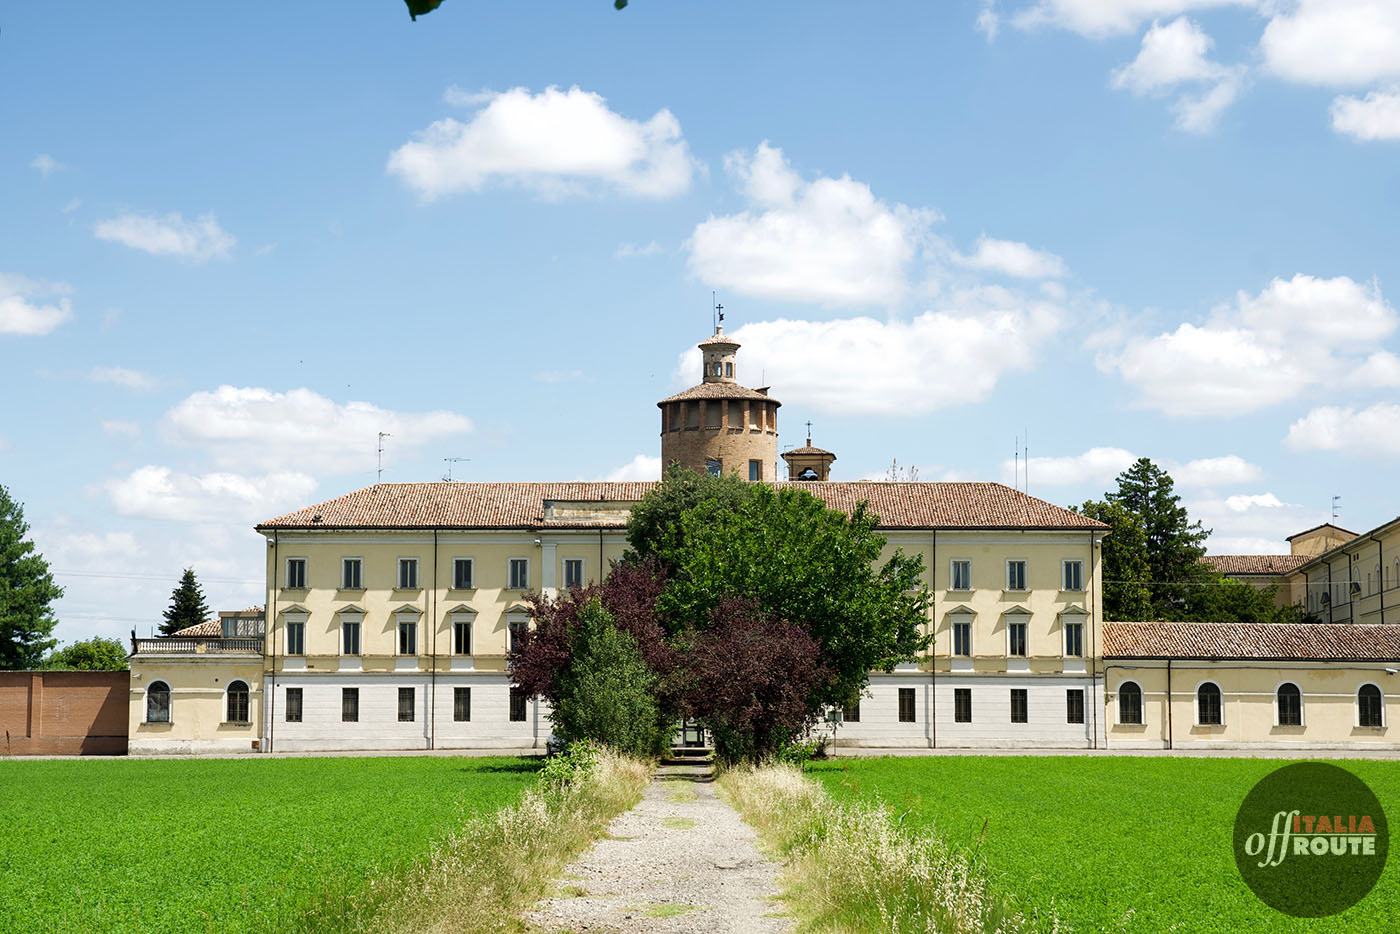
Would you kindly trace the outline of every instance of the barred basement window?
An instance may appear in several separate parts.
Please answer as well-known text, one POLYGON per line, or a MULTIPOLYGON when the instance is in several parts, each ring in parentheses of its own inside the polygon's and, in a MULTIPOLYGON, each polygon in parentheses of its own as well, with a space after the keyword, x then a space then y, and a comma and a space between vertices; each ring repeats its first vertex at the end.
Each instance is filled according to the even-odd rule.
POLYGON ((146 723, 171 723, 171 693, 168 684, 162 681, 155 681, 150 684, 147 690, 146 705, 146 723))
POLYGON ((1121 684, 1118 690, 1118 720, 1119 724, 1139 725, 1143 724, 1143 697, 1141 689, 1135 682, 1127 681, 1121 684))
POLYGON ((1222 725, 1222 696, 1220 688, 1212 682, 1205 682, 1198 689, 1197 695, 1198 707, 1198 725, 1222 725))
POLYGON ((227 715, 226 722, 233 723, 249 723, 249 688, 247 683, 241 680, 237 680, 230 683, 227 690, 227 715))
POLYGON ((1301 692, 1297 685, 1290 683, 1283 683, 1277 690, 1277 713, 1279 726, 1302 726, 1301 692))
POLYGON ((1381 690, 1375 684, 1365 684, 1358 690, 1358 723, 1359 727, 1379 728, 1384 726, 1383 717, 1383 700, 1381 690))
POLYGON ((413 722, 415 718, 415 689, 411 687, 399 687, 398 692, 398 722, 413 722))
POLYGON ((357 722, 359 709, 359 688, 342 688, 342 722, 357 722))
POLYGON ((970 688, 956 688, 954 692, 954 721, 960 723, 972 723, 972 693, 970 688))
POLYGON ((471 720, 471 687, 455 687, 453 698, 453 719, 457 722, 466 722, 471 720))
POLYGON ((899 688, 898 693, 898 716, 899 722, 915 722, 915 688, 899 688))
POLYGON ((1011 723, 1028 723, 1028 689, 1011 689, 1010 693, 1011 723))
POLYGON ((1082 689, 1067 690, 1067 723, 1076 724, 1083 724, 1085 720, 1084 693, 1082 689))
POLYGON ((472 655, 472 624, 468 622, 458 622, 453 624, 453 652, 457 655, 472 655))
POLYGON ((524 722, 526 719, 526 695, 523 689, 516 687, 512 687, 510 693, 510 704, 509 719, 513 722, 524 722))
POLYGON ((858 697, 843 705, 842 716, 843 722, 852 723, 856 723, 860 722, 860 702, 858 697))
POLYGON ((302 722, 303 688, 287 688, 285 699, 285 721, 290 722, 302 722))

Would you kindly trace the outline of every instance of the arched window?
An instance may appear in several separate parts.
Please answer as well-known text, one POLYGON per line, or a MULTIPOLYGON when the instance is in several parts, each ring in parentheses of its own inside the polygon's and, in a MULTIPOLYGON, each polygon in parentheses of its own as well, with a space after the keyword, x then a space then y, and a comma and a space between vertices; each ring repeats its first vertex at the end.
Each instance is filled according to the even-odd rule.
POLYGON ((1220 688, 1212 682, 1204 682, 1199 687, 1197 693, 1198 714, 1197 721, 1199 725, 1222 725, 1222 696, 1220 688))
POLYGON ((227 692, 227 722, 234 723, 249 723, 249 688, 247 683, 237 679, 229 684, 227 692))
POLYGON ((148 685, 146 703, 146 723, 170 723, 170 688, 164 681, 155 681, 148 685))
POLYGON ((1278 687, 1276 700, 1277 706, 1277 725, 1282 726, 1302 726, 1302 701, 1301 692, 1296 684, 1285 682, 1278 687))
POLYGON ((1383 696, 1378 686, 1369 683, 1361 686, 1358 692, 1357 700, 1358 706, 1358 726, 1379 728, 1384 726, 1384 713, 1383 696))
POLYGON ((1118 689, 1119 713, 1119 724, 1143 724, 1143 702, 1142 691, 1139 685, 1132 681, 1124 681, 1118 689))

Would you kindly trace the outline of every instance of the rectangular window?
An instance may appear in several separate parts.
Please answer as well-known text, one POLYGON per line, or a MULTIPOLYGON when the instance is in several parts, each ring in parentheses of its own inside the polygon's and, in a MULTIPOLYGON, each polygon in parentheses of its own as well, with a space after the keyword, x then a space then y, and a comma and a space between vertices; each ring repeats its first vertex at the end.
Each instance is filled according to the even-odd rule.
POLYGON ((1081 724, 1085 723, 1084 691, 1080 689, 1067 690, 1067 723, 1074 724, 1081 724))
POLYGON ((749 460, 749 476, 748 478, 750 482, 759 482, 762 478, 762 461, 758 460, 749 460))
POLYGON ((899 722, 915 722, 915 688, 899 688, 898 693, 898 716, 899 722))
POLYGON ((399 687, 398 692, 398 722, 413 722, 415 718, 415 689, 411 687, 399 687))
POLYGON ((584 564, 583 559, 564 559, 564 583, 566 588, 581 588, 584 584, 584 564))
POLYGON ((971 657, 971 622, 954 622, 952 627, 953 643, 953 656, 971 657))
POLYGON ((347 590, 357 590, 362 589, 362 560, 357 558, 344 558, 342 562, 342 577, 341 588, 347 590))
POLYGON ((842 712, 842 721, 848 723, 860 723, 860 702, 858 697, 843 705, 842 712))
POLYGON ((970 688, 955 688, 954 693, 954 721, 960 723, 972 723, 972 692, 970 688))
POLYGON ((304 655, 304 636, 305 624, 301 622, 287 622, 286 655, 304 655))
POLYGON ((472 655, 472 624, 468 622, 455 622, 453 626, 453 654, 458 655, 472 655))
POLYGON ((416 632, 417 626, 416 622, 399 622, 398 627, 399 656, 412 656, 417 654, 416 647, 416 632))
POLYGON ((455 687, 453 695, 453 719, 457 722, 468 722, 471 718, 471 687, 455 687))
POLYGON ((473 589, 473 559, 456 558, 453 562, 453 589, 473 589))
POLYGON ((1078 560, 1068 560, 1063 562, 1063 591, 1083 591, 1083 562, 1078 560))
POLYGON ((414 558, 401 558, 398 562, 398 589, 418 589, 418 560, 414 558))
POLYGON ((1022 657, 1027 656, 1026 636, 1027 624, 1023 622, 1013 622, 1008 624, 1008 655, 1022 657))
POLYGON ((725 378, 733 378, 734 374, 733 363, 731 362, 725 362, 725 378))
POLYGON ((722 461, 714 459, 708 459, 706 462, 706 472, 711 476, 720 476, 722 469, 722 461))
POLYGON ((342 651, 345 656, 356 656, 360 654, 361 648, 361 624, 357 622, 343 622, 342 627, 342 651))
POLYGON ((1028 689, 1011 689, 1010 696, 1011 723, 1028 723, 1028 689))
POLYGON ((510 693, 510 704, 509 719, 513 722, 524 722, 526 719, 526 695, 522 688, 512 687, 510 693))
POLYGON ((285 699, 285 718, 287 722, 302 722, 303 688, 287 688, 285 699))
POLYGON ((342 688, 342 722, 357 722, 359 709, 359 688, 342 688))
POLYGON ((699 401, 690 401, 685 403, 686 409, 686 423, 685 427, 688 429, 695 429, 699 427, 699 401))
POLYGON ((705 423, 707 428, 717 428, 721 427, 722 412, 722 402, 715 401, 705 405, 705 423))
POLYGON ((518 651, 520 641, 524 636, 527 630, 527 624, 523 622, 508 622, 509 650, 512 654, 518 651))
POLYGON ((1026 587, 1026 560, 1008 560, 1007 565, 1007 582, 1006 589, 1010 591, 1024 591, 1026 587))
POLYGON ((1083 624, 1079 622, 1066 622, 1064 626, 1065 632, 1065 655, 1073 657, 1083 657, 1083 624))
POLYGON ((306 558, 288 558, 287 563, 285 588, 290 589, 304 589, 306 585, 306 558))
POLYGON ((951 562, 950 571, 950 589, 964 591, 971 589, 970 578, 970 560, 962 559, 956 559, 951 562))
POLYGON ((527 589, 529 585, 528 559, 522 558, 511 558, 509 562, 509 589, 527 589))

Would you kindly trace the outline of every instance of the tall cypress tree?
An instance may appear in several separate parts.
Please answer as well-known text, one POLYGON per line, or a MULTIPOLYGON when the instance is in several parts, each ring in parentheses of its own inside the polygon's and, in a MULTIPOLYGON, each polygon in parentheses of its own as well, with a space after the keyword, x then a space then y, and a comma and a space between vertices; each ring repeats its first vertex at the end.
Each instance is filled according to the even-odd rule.
POLYGON ((173 590, 170 605, 164 614, 164 622, 160 629, 161 636, 168 636, 181 629, 204 622, 210 617, 211 613, 192 568, 185 568, 178 586, 173 590))
POLYGON ((13 500, 5 487, 0 485, 0 669, 38 668, 48 650, 57 643, 50 635, 56 623, 50 604, 63 595, 63 589, 55 584, 47 562, 35 549, 33 542, 24 539, 30 529, 24 520, 22 506, 13 500))

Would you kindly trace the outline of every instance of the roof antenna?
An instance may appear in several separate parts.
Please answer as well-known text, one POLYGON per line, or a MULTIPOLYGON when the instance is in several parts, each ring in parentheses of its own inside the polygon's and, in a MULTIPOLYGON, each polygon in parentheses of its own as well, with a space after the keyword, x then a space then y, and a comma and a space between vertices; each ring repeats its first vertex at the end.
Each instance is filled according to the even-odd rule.
POLYGON ((1024 450, 1025 459, 1024 468, 1024 491, 1028 496, 1029 490, 1029 461, 1028 428, 1024 429, 1026 442, 1024 450))
POLYGON ((382 482, 382 457, 384 450, 383 439, 392 435, 387 432, 380 431, 378 435, 377 460, 377 482, 382 482))
POLYGON ((812 424, 810 420, 807 420, 806 424, 807 434, 807 438, 806 443, 809 447, 812 445, 811 434, 812 436, 811 427, 812 424))
POLYGON ((1336 521, 1339 517, 1340 509, 1340 505, 1342 497, 1339 495, 1333 495, 1332 499, 1331 518, 1336 521))
POLYGON ((1013 487, 1019 491, 1020 487, 1020 439, 1018 435, 1014 437, 1014 447, 1015 451, 1014 458, 1014 476, 1013 487))
POLYGON ((444 460, 448 465, 446 474, 443 478, 443 482, 452 482, 452 472, 454 463, 459 462, 467 462, 472 459, 464 457, 445 457, 444 460))

